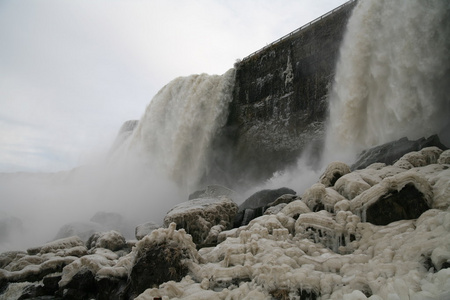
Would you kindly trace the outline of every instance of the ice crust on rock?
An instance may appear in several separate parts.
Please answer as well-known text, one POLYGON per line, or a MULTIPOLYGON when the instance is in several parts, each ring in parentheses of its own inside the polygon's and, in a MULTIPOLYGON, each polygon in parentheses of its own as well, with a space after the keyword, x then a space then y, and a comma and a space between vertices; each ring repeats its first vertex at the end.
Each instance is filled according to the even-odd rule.
MULTIPOLYGON (((302 195, 302 200, 292 201, 277 213, 258 217, 245 226, 219 233, 221 243, 214 247, 199 249, 198 258, 190 264, 188 275, 179 282, 166 282, 158 287, 146 290, 136 299, 212 299, 273 299, 274 295, 285 295, 291 299, 302 299, 307 296, 323 299, 415 299, 443 299, 450 294, 450 272, 447 268, 450 263, 450 214, 448 208, 450 193, 450 173, 448 166, 436 164, 439 160, 438 151, 431 149, 431 158, 420 158, 410 170, 383 164, 374 164, 365 169, 352 172, 341 177, 341 183, 328 187, 322 183, 315 184, 302 195), (406 220, 402 219, 380 227, 364 221, 364 210, 387 194, 401 192, 404 188, 412 187, 418 191, 429 208, 416 219, 406 220), (363 189, 359 188, 362 181, 368 185, 363 189)), ((408 158, 417 157, 413 152, 408 158)))
POLYGON ((155 223, 151 222, 149 222, 142 224, 138 225, 135 229, 135 236, 137 240, 141 240, 144 237, 149 234, 153 231, 161 227, 161 226, 155 223))
POLYGON ((330 164, 329 164, 324 172, 320 178, 319 182, 326 186, 326 187, 333 186, 338 179, 344 175, 350 173, 350 167, 346 164, 342 162, 334 162, 330 164))
POLYGON ((216 233, 218 228, 216 226, 211 233, 212 228, 217 225, 221 225, 225 229, 231 229, 233 224, 234 218, 238 209, 237 205, 230 198, 223 196, 216 198, 204 198, 194 199, 177 205, 168 212, 164 219, 165 226, 167 226, 171 223, 176 223, 178 228, 183 228, 192 236, 195 243, 200 244, 204 243, 208 239, 214 239, 210 235, 216 233))
POLYGON ((84 246, 84 242, 77 236, 73 236, 71 237, 65 238, 57 240, 50 242, 38 247, 30 248, 27 250, 28 254, 32 255, 37 254, 54 253, 64 249, 67 249, 79 246, 84 246))
POLYGON ((94 248, 103 248, 108 249, 112 251, 116 251, 122 249, 126 246, 126 241, 122 234, 114 230, 106 232, 101 232, 93 234, 86 243, 89 249, 94 248))

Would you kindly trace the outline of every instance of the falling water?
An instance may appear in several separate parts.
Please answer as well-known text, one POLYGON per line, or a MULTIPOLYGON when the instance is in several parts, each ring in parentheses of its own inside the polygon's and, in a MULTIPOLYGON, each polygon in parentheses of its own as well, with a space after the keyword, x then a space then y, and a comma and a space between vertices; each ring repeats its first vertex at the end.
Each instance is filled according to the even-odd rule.
POLYGON ((435 1, 401 1, 373 0, 371 1, 359 1, 350 19, 341 49, 332 91, 330 97, 330 115, 326 145, 328 153, 359 151, 368 147, 397 139, 406 136, 412 140, 438 133, 444 140, 449 139, 450 119, 450 4, 447 0, 435 1))
POLYGON ((234 84, 234 68, 223 75, 211 75, 203 74, 177 78, 162 88, 150 103, 141 119, 129 139, 124 143, 123 147, 128 155, 131 153, 139 155, 164 172, 181 187, 195 188, 199 181, 208 171, 208 162, 212 141, 219 128, 225 124, 228 116, 228 106, 232 99, 232 92, 234 84))

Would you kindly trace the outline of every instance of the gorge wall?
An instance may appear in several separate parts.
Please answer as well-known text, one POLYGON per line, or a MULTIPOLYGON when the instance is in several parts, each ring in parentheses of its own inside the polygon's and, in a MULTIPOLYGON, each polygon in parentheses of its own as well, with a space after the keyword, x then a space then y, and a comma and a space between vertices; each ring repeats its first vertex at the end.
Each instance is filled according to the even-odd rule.
POLYGON ((328 105, 327 98, 335 72, 335 67, 347 22, 357 1, 349 1, 340 7, 295 31, 237 63, 235 83, 228 121, 223 132, 224 139, 215 147, 223 149, 231 146, 228 152, 233 159, 225 160, 222 152, 216 159, 216 169, 225 170, 227 174, 233 174, 233 182, 237 178, 242 181, 267 179, 274 173, 293 163, 307 146, 318 147, 323 142, 328 105))

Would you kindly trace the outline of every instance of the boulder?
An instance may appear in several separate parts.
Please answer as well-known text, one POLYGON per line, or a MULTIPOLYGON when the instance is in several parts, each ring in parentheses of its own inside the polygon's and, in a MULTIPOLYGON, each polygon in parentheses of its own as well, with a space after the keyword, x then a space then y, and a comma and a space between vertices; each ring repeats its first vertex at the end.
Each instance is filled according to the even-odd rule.
POLYGON ((386 225, 392 222, 400 220, 417 219, 424 212, 430 208, 422 193, 412 184, 409 184, 399 191, 394 190, 380 198, 377 202, 367 208, 366 217, 368 222, 377 225, 386 225))
POLYGON ((164 225, 167 226, 172 222, 176 224, 177 228, 184 228, 187 233, 191 234, 195 243, 200 244, 204 243, 212 227, 216 225, 223 225, 226 229, 231 229, 233 224, 232 223, 235 217, 238 207, 230 198, 223 196, 216 198, 204 198, 194 199, 177 205, 168 212, 164 219, 164 225))
POLYGON ((28 254, 31 255, 51 253, 55 253, 60 255, 66 250, 81 247, 85 249, 83 241, 77 236, 73 236, 66 238, 60 239, 44 244, 44 245, 27 249, 28 254))
POLYGON ((159 228, 161 228, 161 226, 155 223, 151 222, 149 222, 142 224, 138 225, 135 229, 135 236, 137 240, 140 240, 147 235, 148 235, 153 231, 159 228))
POLYGON ((287 204, 285 203, 281 203, 279 204, 274 206, 270 206, 264 213, 264 215, 276 214, 280 212, 287 204))
POLYGON ((363 222, 369 222, 375 225, 386 225, 392 222, 401 220, 416 219, 427 210, 433 207, 433 188, 426 178, 413 170, 409 170, 384 179, 378 184, 363 192, 350 201, 350 210, 354 213, 361 216, 363 222))
POLYGON ((122 234, 116 231, 112 230, 107 232, 102 232, 93 234, 88 240, 86 244, 89 249, 96 248, 103 248, 108 249, 112 251, 117 251, 123 249, 126 245, 126 241, 122 234))
POLYGON ((447 150, 448 148, 440 142, 439 138, 436 134, 427 138, 423 138, 413 141, 409 140, 405 137, 396 141, 383 144, 366 150, 361 153, 355 163, 351 167, 352 170, 356 170, 365 168, 373 163, 384 163, 388 165, 392 165, 404 155, 408 153, 420 150, 427 147, 437 147, 443 150, 447 150))
POLYGON ((347 174, 351 172, 349 166, 342 162, 333 162, 329 164, 324 172, 321 176, 319 180, 319 182, 325 186, 325 187, 329 187, 334 186, 334 185, 338 179, 347 174))
POLYGON ((167 229, 160 229, 155 231, 150 235, 145 237, 137 243, 133 253, 135 256, 134 263, 129 276, 129 284, 127 290, 130 299, 132 299, 149 288, 156 287, 165 282, 170 281, 179 281, 188 274, 189 268, 185 261, 189 259, 194 262, 198 262, 199 256, 190 236, 186 234, 185 230, 175 230, 177 224, 171 223, 167 229))
POLYGON ((284 187, 277 189, 267 189, 259 191, 255 193, 245 200, 239 207, 239 211, 243 211, 249 208, 254 209, 262 207, 268 206, 269 203, 274 202, 278 198, 283 195, 288 194, 295 195, 296 193, 294 190, 284 187))

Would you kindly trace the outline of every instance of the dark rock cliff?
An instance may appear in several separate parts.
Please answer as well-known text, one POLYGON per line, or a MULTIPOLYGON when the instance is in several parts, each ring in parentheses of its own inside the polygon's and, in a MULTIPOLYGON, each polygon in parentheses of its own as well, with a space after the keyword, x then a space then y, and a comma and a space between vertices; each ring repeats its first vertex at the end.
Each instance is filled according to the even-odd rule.
POLYGON ((335 71, 335 66, 338 58, 339 48, 349 17, 356 2, 350 2, 301 30, 293 33, 236 64, 236 79, 228 122, 224 130, 225 142, 223 140, 218 147, 223 149, 225 144, 232 147, 228 152, 230 159, 216 158, 217 168, 232 176, 234 181, 256 181, 268 178, 275 172, 294 162, 299 155, 307 146, 318 147, 323 139, 325 121, 327 114, 327 97, 335 71))

